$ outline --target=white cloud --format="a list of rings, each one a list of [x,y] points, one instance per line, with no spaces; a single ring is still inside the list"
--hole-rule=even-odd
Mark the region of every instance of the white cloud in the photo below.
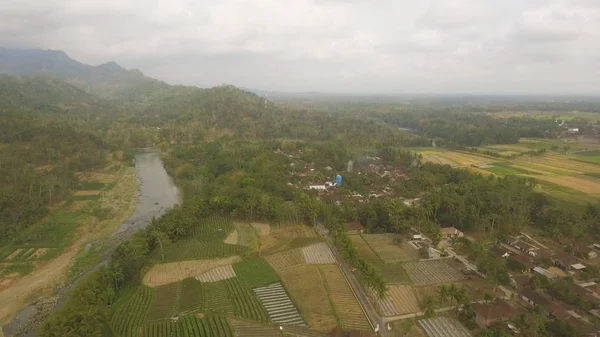
[[[207,86],[227,82],[242,86],[278,90],[303,90],[385,92],[523,92],[599,92],[600,5],[594,0],[430,0],[420,1],[398,0],[199,0],[4,0],[0,9],[0,45],[61,49],[80,61],[95,64],[113,60],[126,66],[139,68],[150,75],[173,82]]]

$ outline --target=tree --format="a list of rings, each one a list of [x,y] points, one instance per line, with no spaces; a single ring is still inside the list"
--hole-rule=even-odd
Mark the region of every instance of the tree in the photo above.
[[[448,286],[444,285],[440,285],[438,289],[438,299],[440,304],[445,304],[452,295],[450,293]]]
[[[158,230],[154,230],[150,233],[154,239],[158,243],[161,253],[161,260],[164,261],[164,246],[169,244],[170,242],[169,238],[168,237],[165,233]]]
[[[421,301],[419,304],[419,307],[425,318],[430,318],[435,316],[437,304],[434,297],[430,296],[425,296]]]

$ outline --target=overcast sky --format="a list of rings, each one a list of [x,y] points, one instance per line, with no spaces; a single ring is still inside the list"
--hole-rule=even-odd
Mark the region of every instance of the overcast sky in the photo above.
[[[283,91],[311,91],[373,93],[571,93],[600,94],[600,0],[264,0],[0,0],[0,45],[8,47],[34,47],[62,50],[83,63],[98,64],[113,60],[127,68],[138,68],[148,75],[175,84],[190,84],[204,87],[227,83],[250,88]]]

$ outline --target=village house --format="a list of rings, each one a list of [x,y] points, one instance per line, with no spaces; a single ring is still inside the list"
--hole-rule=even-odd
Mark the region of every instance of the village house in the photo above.
[[[539,267],[534,267],[533,270],[534,273],[545,277],[549,279],[554,279],[558,277],[559,276],[543,268],[538,266]]]
[[[572,248],[575,253],[578,257],[581,257],[587,259],[592,259],[598,257],[598,254],[594,248],[594,246],[588,246],[580,244],[574,244]]]
[[[515,275],[511,277],[510,278],[510,284],[516,289],[523,289],[529,287],[531,278],[527,275]]]
[[[443,227],[445,228],[440,228],[440,231],[441,239],[459,238],[464,237],[464,233],[454,227]]]
[[[477,325],[483,328],[489,327],[490,325],[502,322],[508,321],[512,318],[517,314],[517,310],[508,303],[502,299],[497,299],[491,303],[474,303],[472,307],[476,315],[476,321]]]
[[[517,255],[519,254],[515,254],[508,256],[507,260],[513,261],[521,265],[522,266],[520,271],[524,274],[528,274],[535,266],[533,262],[527,256]]]
[[[553,259],[554,264],[565,271],[574,270],[581,270],[587,268],[581,262],[580,260],[571,255],[567,253],[558,253]]]
[[[488,250],[492,254],[502,258],[507,258],[511,255],[509,251],[501,247],[497,246],[494,246]]]
[[[358,220],[354,220],[356,221],[349,222],[346,227],[349,234],[356,234],[363,233],[365,228]]]
[[[549,299],[544,295],[536,291],[531,288],[525,288],[520,291],[519,296],[522,300],[529,304],[529,305],[534,306],[538,305],[543,307],[547,307],[550,303],[550,299]]]

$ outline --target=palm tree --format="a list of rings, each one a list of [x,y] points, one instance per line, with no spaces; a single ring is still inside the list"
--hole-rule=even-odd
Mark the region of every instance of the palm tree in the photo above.
[[[438,294],[438,299],[440,304],[442,304],[446,303],[451,296],[449,292],[449,290],[448,286],[444,285],[440,285],[437,292]]]
[[[423,298],[423,300],[419,303],[419,307],[423,314],[425,318],[429,318],[435,316],[436,312],[435,313],[436,305],[437,305],[434,297],[430,296],[427,296]]]

